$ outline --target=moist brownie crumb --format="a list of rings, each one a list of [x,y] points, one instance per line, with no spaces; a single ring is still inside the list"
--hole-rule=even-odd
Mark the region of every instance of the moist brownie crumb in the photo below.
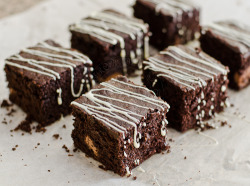
[[[171,137],[169,140],[171,142],[175,142],[175,139],[174,141]]]
[[[6,120],[6,118],[4,118],[2,122],[2,123],[7,125],[8,124]]]
[[[138,178],[135,176],[134,175],[133,180],[136,180]]]
[[[105,166],[101,165],[98,166],[98,167],[106,171],[108,170]]]
[[[24,119],[26,120],[24,120],[13,130],[15,131],[22,130],[23,131],[31,134],[31,127],[32,119],[28,116]]]
[[[66,129],[66,125],[65,124],[61,127],[65,129]]]
[[[71,152],[70,151],[66,145],[65,144],[61,147],[64,148],[67,153]]]
[[[184,159],[186,160],[187,158],[185,155]]]
[[[50,170],[47,171],[50,172]]]
[[[1,104],[1,108],[13,106],[14,105],[10,103],[6,100],[3,100]]]
[[[45,128],[43,125],[39,124],[38,124],[35,129],[35,132],[40,133],[40,132],[44,133],[48,130],[46,129]]]
[[[233,127],[229,124],[228,123],[227,121],[221,121],[221,125],[222,127],[228,125],[230,127],[228,128],[232,128]]]
[[[168,148],[167,153],[170,153],[172,151],[169,149]]]
[[[16,150],[15,146],[13,149],[12,147],[12,151],[15,151]]]
[[[54,138],[57,140],[59,138],[59,134],[54,134],[53,137]]]
[[[12,108],[6,115],[9,116],[13,116],[13,113],[17,112],[16,111],[16,110]]]
[[[74,156],[73,154],[68,154],[69,157]]]

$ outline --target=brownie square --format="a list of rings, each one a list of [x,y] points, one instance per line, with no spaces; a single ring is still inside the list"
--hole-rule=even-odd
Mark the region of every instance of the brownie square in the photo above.
[[[113,10],[105,10],[103,11],[94,13],[88,17],[81,20],[77,23],[70,26],[69,28],[72,34],[71,41],[71,46],[89,56],[93,60],[94,76],[98,82],[105,81],[119,74],[124,75],[131,75],[136,69],[141,68],[143,59],[148,57],[149,53],[149,40],[148,25],[141,20],[128,17]]]
[[[167,123],[166,114],[170,108],[168,104],[156,96],[153,92],[142,86],[135,85],[124,76],[118,76],[117,78],[100,84],[87,93],[82,96],[72,103],[73,113],[75,117],[74,128],[72,135],[75,146],[104,165],[107,170],[112,170],[122,176],[131,174],[131,169],[139,165],[153,154],[158,153],[169,148],[166,139],[167,130],[166,127]]]
[[[227,89],[228,81],[227,76],[228,72],[228,68],[219,63],[218,61],[210,57],[198,49],[190,48],[186,46],[179,45],[177,46],[171,46],[152,57],[143,63],[143,76],[142,81],[146,86],[171,105],[171,109],[167,116],[169,121],[169,124],[176,129],[183,132],[196,126],[204,127],[204,121],[212,117],[214,113],[222,111],[227,104],[228,106],[227,95]]]
[[[207,53],[220,61],[225,65],[229,67],[230,71],[229,76],[229,87],[236,89],[241,89],[245,87],[250,84],[250,28],[243,24],[232,21],[219,21],[221,22],[216,22],[209,25],[203,27],[200,38],[201,48]]]
[[[43,126],[45,126],[61,118],[61,115],[66,115],[71,112],[70,103],[75,99],[92,87],[93,82],[92,80],[93,76],[91,73],[93,70],[92,63],[88,57],[74,50],[63,48],[58,44],[51,40],[47,40],[27,49],[23,49],[20,53],[12,56],[6,59],[5,70],[9,88],[10,90],[10,95],[9,97],[12,102],[18,105],[34,120],[38,122]]]
[[[149,24],[150,30],[152,32],[152,36],[150,38],[150,43],[159,49],[163,49],[170,45],[181,44],[187,43],[189,41],[194,39],[196,34],[200,31],[199,24],[199,17],[200,11],[198,7],[189,1],[185,0],[136,0],[134,7],[133,5],[134,11],[134,16],[138,18],[142,19]]]

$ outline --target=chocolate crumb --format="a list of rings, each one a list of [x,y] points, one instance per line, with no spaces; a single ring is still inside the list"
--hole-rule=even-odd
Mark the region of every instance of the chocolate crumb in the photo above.
[[[17,148],[12,148],[12,151],[15,151],[16,149]]]
[[[16,110],[12,108],[6,115],[9,116],[13,116],[13,113],[17,112],[16,111]]]
[[[54,138],[57,140],[59,138],[59,134],[54,134],[53,137]]]
[[[65,129],[66,129],[66,125],[65,124],[61,127]]]
[[[186,160],[187,158],[185,155],[184,159]]]
[[[7,100],[3,100],[1,104],[1,106],[2,108],[7,107],[13,106],[13,104],[8,102]]]
[[[175,139],[174,141],[171,137],[169,140],[171,142],[175,142]]]
[[[65,144],[61,147],[64,148],[67,153],[71,152],[70,151],[66,145]]]
[[[40,132],[44,133],[48,130],[46,129],[40,124],[39,123],[36,127],[35,132],[40,133]]]
[[[168,148],[167,153],[170,153],[172,151],[169,149]]]
[[[69,158],[71,156],[75,156],[72,154],[68,154]]]
[[[138,178],[135,176],[134,175],[133,180],[136,180]]]
[[[75,148],[74,147],[73,152],[75,152],[79,149]]]
[[[22,130],[23,131],[31,134],[31,125],[32,121],[30,117],[28,116],[24,119],[26,120],[24,120],[13,130],[15,131]]]
[[[103,169],[105,171],[109,170],[104,166],[102,165],[97,166],[101,169]]]
[[[37,143],[38,147],[40,144],[41,143]]]
[[[50,170],[47,171],[50,172]]]

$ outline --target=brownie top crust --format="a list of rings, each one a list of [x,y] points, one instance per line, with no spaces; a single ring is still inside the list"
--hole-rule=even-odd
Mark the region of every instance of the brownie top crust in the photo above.
[[[199,9],[199,7],[198,7],[190,1],[188,0],[136,0],[139,2],[147,5],[155,10],[156,14],[160,14],[160,13],[164,15],[170,16],[179,20],[183,19],[182,18],[182,13],[184,12],[188,12],[191,14],[192,14],[194,9],[200,10]]]
[[[215,22],[203,27],[202,31],[202,35],[208,32],[231,48],[240,53],[245,54],[246,54],[248,58],[250,55],[250,27],[247,26],[241,23],[232,21],[222,21],[218,22]]]
[[[221,74],[226,76],[228,72],[228,68],[224,66],[216,60],[198,49],[194,49],[186,46],[180,45],[175,46],[171,46],[154,56],[149,58],[148,61],[143,61],[144,71],[148,69],[155,72],[157,75],[157,77],[162,77],[175,84],[183,90],[194,90],[198,87],[202,87],[206,86],[208,81],[211,80],[213,81],[215,77]],[[154,83],[156,83],[156,79]]]
[[[123,137],[128,129],[134,128],[134,145],[137,149],[141,145],[137,142],[136,137],[138,133],[137,129],[137,125],[146,118],[148,113],[167,110],[171,107],[168,104],[156,96],[152,91],[148,89],[143,86],[136,85],[123,76],[119,76],[115,79],[111,79],[110,81],[104,82],[97,86],[93,89],[76,100],[72,102],[73,109],[78,109],[82,112],[92,116],[96,119],[115,132],[122,133]],[[163,121],[163,129],[168,122]],[[163,136],[167,134],[163,131],[161,131]]]
[[[144,23],[142,20],[134,18],[128,17],[124,15],[113,10],[105,10],[100,12],[96,12],[74,24],[70,25],[69,30],[72,32],[76,32],[82,34],[86,34],[90,35],[93,39],[105,48],[107,48],[111,46],[120,45],[121,50],[120,55],[123,60],[123,70],[126,75],[126,65],[125,59],[126,55],[125,44],[126,46],[125,38],[129,38],[133,40],[136,40],[137,44],[137,49],[136,54],[143,54],[142,49],[143,51],[143,43],[144,45],[144,56],[146,59],[149,55],[149,48],[148,43],[149,39],[148,32],[149,29],[148,24]]]
[[[89,71],[93,71],[92,65],[92,61],[86,56],[74,50],[61,47],[60,45],[51,40],[47,40],[39,43],[33,47],[21,50],[18,54],[12,56],[6,59],[6,64],[12,71],[22,75],[23,78],[28,80],[39,87],[41,87],[51,83],[51,81],[59,81],[63,76],[66,71],[70,71],[71,76],[69,80],[71,83],[71,88],[72,96],[79,97],[83,89],[83,84],[88,84],[92,82],[93,78]],[[75,92],[75,76],[75,68],[84,65],[84,71],[83,73],[88,81],[89,82],[84,82],[85,78],[83,79],[80,87],[78,92]],[[61,87],[57,91],[60,96],[61,93]]]

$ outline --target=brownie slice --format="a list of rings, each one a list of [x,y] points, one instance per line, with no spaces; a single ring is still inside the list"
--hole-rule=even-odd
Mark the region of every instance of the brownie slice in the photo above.
[[[151,57],[143,63],[143,76],[142,80],[146,87],[153,90],[156,94],[171,105],[171,109],[168,115],[169,125],[180,131],[185,131],[199,125],[202,129],[204,126],[204,121],[212,117],[214,113],[222,111],[227,104],[228,106],[227,97],[227,89],[228,81],[227,76],[228,72],[228,68],[219,63],[218,61],[210,57],[198,49],[193,49],[186,46],[179,45],[177,46],[171,46],[161,52],[153,57]]]
[[[27,49],[23,49],[20,53],[12,56],[6,59],[5,70],[9,88],[10,90],[10,100],[21,107],[31,118],[38,122],[43,126],[45,126],[61,118],[61,115],[66,115],[71,112],[70,103],[72,101],[91,88],[93,83],[92,79],[93,75],[91,74],[93,70],[92,63],[88,57],[74,50],[63,48],[58,44],[51,40],[47,40]]]
[[[134,16],[138,18],[142,19],[149,24],[150,30],[153,33],[150,39],[150,43],[159,49],[163,49],[168,46],[178,44],[183,44],[195,38],[195,34],[199,32],[200,28],[199,27],[199,17],[200,11],[198,7],[187,0],[136,0],[134,7],[133,5],[134,11]]]
[[[81,20],[77,23],[70,26],[69,28],[72,34],[71,41],[71,46],[89,56],[93,61],[95,79],[100,82],[105,81],[119,74],[132,74],[137,69],[142,67],[142,59],[147,58],[149,54],[149,48],[148,44],[149,40],[148,25],[141,20],[128,17],[113,10],[105,10],[103,11],[94,13],[88,17]]]
[[[229,87],[236,89],[241,89],[245,87],[250,84],[250,28],[242,24],[231,21],[223,21],[219,22],[216,22],[209,25],[203,27],[200,38],[201,48],[207,53],[220,61],[225,65],[229,67],[230,71],[229,76]]]
[[[115,79],[111,79],[109,82],[104,82],[99,85],[73,102],[72,101],[73,115],[75,116],[74,129],[72,133],[72,137],[74,141],[75,146],[104,165],[107,170],[112,170],[122,176],[131,174],[131,169],[139,165],[153,154],[158,153],[169,148],[166,139],[166,135],[167,131],[166,127],[167,123],[166,114],[170,108],[168,104],[156,96],[153,92],[142,86],[135,85],[124,76],[119,76]]]

